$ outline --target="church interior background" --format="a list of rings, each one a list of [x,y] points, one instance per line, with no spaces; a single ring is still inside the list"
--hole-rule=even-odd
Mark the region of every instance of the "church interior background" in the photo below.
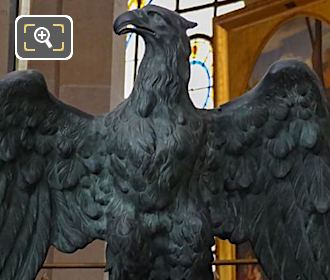
[[[130,94],[144,51],[144,41],[135,34],[130,34],[125,38],[117,37],[112,30],[112,22],[120,13],[150,4],[159,5],[176,11],[188,19],[198,23],[198,27],[188,31],[191,41],[191,80],[189,86],[190,97],[197,108],[211,109],[244,92],[238,89],[237,93],[233,94],[231,84],[243,84],[244,90],[251,88],[260,80],[270,64],[279,59],[292,57],[301,59],[311,66],[319,75],[328,92],[330,85],[330,17],[323,14],[330,14],[330,0],[320,1],[248,0],[244,1],[228,0],[85,0],[1,0],[0,5],[0,75],[13,70],[30,68],[37,69],[44,73],[52,93],[62,100],[90,113],[97,114],[108,112]],[[74,57],[68,61],[16,61],[13,49],[14,41],[13,29],[15,18],[23,14],[69,14],[74,20]],[[96,241],[83,250],[71,255],[63,254],[51,248],[43,268],[37,279],[41,280],[70,280],[108,279],[104,271],[104,243]],[[214,250],[214,271],[215,279],[228,280],[266,280],[248,243],[236,247],[225,241],[217,240]],[[230,34],[253,26],[257,29],[265,21],[274,23],[263,37],[258,33],[252,33],[245,46],[229,42],[226,49],[224,38],[236,38]],[[247,46],[255,43],[263,39],[258,50],[253,52]],[[241,61],[241,65],[230,65],[239,54],[247,59]],[[242,65],[249,66],[246,74]],[[280,10],[276,4],[286,8]],[[238,75],[232,75],[231,68]],[[260,10],[266,11],[260,16]]]

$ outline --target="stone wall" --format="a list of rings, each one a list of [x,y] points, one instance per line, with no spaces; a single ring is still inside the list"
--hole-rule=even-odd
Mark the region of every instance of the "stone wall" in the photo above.
[[[60,14],[69,15],[73,18],[74,26],[74,55],[69,61],[28,61],[28,68],[40,70],[45,76],[51,92],[64,102],[79,108],[84,111],[94,114],[99,114],[108,112],[122,100],[124,95],[125,45],[125,38],[116,36],[113,32],[112,26],[114,18],[119,14],[127,9],[127,2],[122,0],[99,0],[95,1],[87,0],[54,0],[50,1],[40,0],[30,0],[30,14]],[[105,242],[96,241],[83,250],[73,254],[63,254],[52,248],[49,252],[46,263],[104,263]],[[102,280],[107,278],[102,269],[94,269],[90,270],[82,269],[55,269],[53,270],[42,270],[39,274],[38,279],[51,280]],[[6,11],[9,0],[0,0],[0,23],[2,27],[0,37],[0,61],[7,58],[8,48],[8,42],[1,39],[8,37],[6,26],[8,22]],[[0,64],[0,74],[7,72],[4,66]]]
[[[10,0],[1,0],[0,3],[0,56],[0,76],[6,73],[7,72],[8,64],[8,57],[9,35],[9,27],[10,5]]]

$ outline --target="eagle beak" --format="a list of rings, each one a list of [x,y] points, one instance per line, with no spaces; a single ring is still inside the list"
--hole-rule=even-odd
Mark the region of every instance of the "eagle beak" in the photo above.
[[[134,12],[130,11],[128,11],[119,16],[115,21],[113,27],[114,25],[114,31],[117,35],[121,35],[127,33],[126,30],[129,25],[134,25],[135,20],[136,22],[137,17]]]
[[[147,34],[155,36],[155,32],[149,28],[144,25],[147,25],[143,22],[143,18],[137,14],[141,11],[137,10],[133,10],[135,11],[129,11],[124,13],[117,18],[114,23],[114,32],[118,35],[126,34],[132,32],[136,33],[143,36],[145,34]]]

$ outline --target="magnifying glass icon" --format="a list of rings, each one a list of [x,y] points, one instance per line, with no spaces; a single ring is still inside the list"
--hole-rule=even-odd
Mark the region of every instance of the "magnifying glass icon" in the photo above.
[[[47,28],[43,27],[40,27],[36,29],[34,33],[34,39],[39,43],[44,43],[46,44],[48,48],[52,48],[53,46],[50,41],[49,39],[50,37],[50,32]]]

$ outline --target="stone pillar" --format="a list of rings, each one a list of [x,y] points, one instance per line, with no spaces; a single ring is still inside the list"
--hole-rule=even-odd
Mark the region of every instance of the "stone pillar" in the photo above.
[[[45,76],[50,89],[62,101],[89,113],[98,114],[108,112],[124,98],[125,56],[125,38],[116,36],[112,27],[114,18],[127,9],[127,1],[119,0],[99,0],[95,1],[87,0],[76,1],[72,0],[54,0],[50,1],[38,0],[31,0],[31,14],[60,14],[72,16],[74,27],[74,50],[73,57],[68,61],[29,61],[28,67],[42,72]],[[56,250],[51,250],[47,262],[52,263],[105,263],[105,242],[96,241],[83,250],[71,255],[61,253]],[[56,269],[47,272],[42,271],[39,277],[43,275],[45,279],[54,280],[102,280],[107,278],[102,269],[87,270],[83,269]]]
[[[124,97],[125,81],[125,48],[126,44],[125,40],[125,36],[118,36],[113,33],[112,37],[112,56],[111,77],[112,81],[110,89],[111,92],[110,97],[110,108],[112,109],[122,101]],[[115,0],[114,2],[113,19],[117,18],[120,14],[127,10],[127,1],[119,0]]]
[[[8,67],[9,39],[9,32],[10,24],[9,26],[10,12],[10,0],[3,0],[1,1],[0,2],[0,27],[1,25],[0,34],[0,76],[4,75],[7,71]]]
[[[32,69],[36,69],[43,73],[46,78],[49,89],[54,95],[59,96],[59,71],[60,61],[28,61],[28,68]],[[61,14],[62,0],[47,1],[39,0],[31,0],[30,7],[30,14],[35,15],[50,15]]]
[[[74,51],[72,59],[68,61],[60,62],[59,81],[59,95],[62,100],[70,104],[77,106],[81,109],[95,114],[108,112],[110,108],[111,65],[112,53],[112,41],[113,1],[103,0],[95,1],[85,0],[77,1],[63,0],[62,14],[68,14],[73,18],[74,26]]]

